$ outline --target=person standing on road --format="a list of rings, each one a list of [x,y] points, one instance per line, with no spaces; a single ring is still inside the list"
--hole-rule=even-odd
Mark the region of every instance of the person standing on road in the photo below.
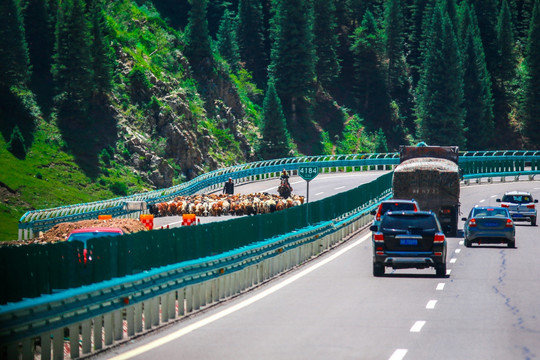
[[[233,193],[234,195],[234,184],[231,177],[230,176],[227,182],[226,182],[224,186],[223,193],[232,195]]]

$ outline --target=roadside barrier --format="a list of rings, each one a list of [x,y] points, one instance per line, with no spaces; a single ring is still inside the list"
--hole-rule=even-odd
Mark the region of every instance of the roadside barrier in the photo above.
[[[149,230],[153,230],[154,224],[154,216],[150,214],[141,214],[139,218],[140,221],[144,224],[148,231]]]
[[[193,224],[197,224],[196,219],[197,221],[196,215],[194,214],[183,214],[182,217],[182,226],[189,226]],[[200,219],[199,222],[200,224]]]
[[[225,300],[250,288],[257,286],[340,243],[352,233],[364,228],[373,221],[370,212],[382,200],[391,196],[391,190],[385,182],[391,183],[391,174],[386,174],[370,184],[372,188],[363,187],[361,192],[368,200],[346,211],[339,206],[352,194],[335,195],[329,203],[315,202],[324,206],[316,206],[306,215],[307,207],[303,213],[294,214],[294,207],[281,213],[291,212],[291,216],[306,216],[306,225],[299,229],[289,228],[280,217],[278,222],[273,222],[280,214],[271,214],[253,228],[242,222],[242,227],[249,230],[252,242],[245,246],[230,234],[241,235],[233,228],[204,226],[175,229],[159,232],[147,232],[138,240],[131,234],[130,243],[144,241],[147,246],[145,253],[154,261],[170,253],[170,248],[163,248],[153,235],[164,233],[170,244],[189,243],[191,259],[163,266],[157,265],[146,271],[117,277],[97,283],[57,292],[34,299],[28,299],[0,306],[0,359],[52,359],[63,358],[64,349],[69,348],[70,358],[77,358],[128,341],[133,337]],[[212,245],[205,240],[213,234],[229,240],[229,251],[219,247],[219,242]],[[194,234],[203,229],[207,235],[193,243],[191,237],[180,243],[179,230],[184,235]],[[229,224],[264,218],[264,215],[224,222]],[[268,236],[278,223],[282,226],[282,235]],[[329,221],[321,221],[324,210],[336,215]],[[127,257],[121,248],[115,248],[119,259]],[[76,243],[60,243],[65,251]],[[64,266],[61,274],[71,274]],[[0,265],[4,266],[6,258],[0,259]],[[196,254],[209,253],[197,259]],[[26,264],[18,264],[20,269],[31,263]],[[264,241],[256,241],[262,234]],[[102,263],[111,270],[110,264]]]

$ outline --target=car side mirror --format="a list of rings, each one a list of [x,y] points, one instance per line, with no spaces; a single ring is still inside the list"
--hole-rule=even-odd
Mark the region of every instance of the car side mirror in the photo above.
[[[463,221],[467,221],[467,219],[468,218],[464,217],[460,219]]]
[[[534,203],[538,203],[538,199],[536,199],[535,198]]]
[[[369,230],[373,232],[379,231],[378,230],[378,226],[374,225],[370,226]]]
[[[372,215],[376,215],[376,210],[371,210],[370,214]]]
[[[501,202],[501,199],[496,199],[496,202]]]

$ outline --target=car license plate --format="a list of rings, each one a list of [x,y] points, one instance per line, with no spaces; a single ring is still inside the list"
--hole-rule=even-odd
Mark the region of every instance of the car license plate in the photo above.
[[[492,222],[486,222],[485,221],[484,226],[489,227],[494,227],[498,226],[498,223]]]
[[[520,214],[514,214],[513,217],[521,217],[524,215]]]
[[[418,240],[416,239],[400,239],[400,245],[409,246],[414,246],[418,245]]]

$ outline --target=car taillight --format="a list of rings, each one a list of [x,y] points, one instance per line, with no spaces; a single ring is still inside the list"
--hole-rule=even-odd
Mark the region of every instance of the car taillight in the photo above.
[[[383,242],[384,240],[384,235],[381,233],[375,233],[373,237],[373,238],[374,241],[378,241]]]
[[[469,227],[475,227],[477,226],[476,221],[474,218],[472,219],[470,219],[469,223]]]
[[[513,221],[511,219],[507,219],[505,227],[513,227]]]
[[[444,234],[435,234],[434,239],[434,243],[441,243],[445,241],[445,237]]]
[[[501,206],[502,207],[507,208],[510,206],[507,204],[502,203]]]
[[[535,209],[535,205],[533,204],[529,204],[531,205],[527,205],[527,208],[530,209]]]
[[[379,206],[376,216],[376,221],[380,221],[381,219],[381,206]]]

